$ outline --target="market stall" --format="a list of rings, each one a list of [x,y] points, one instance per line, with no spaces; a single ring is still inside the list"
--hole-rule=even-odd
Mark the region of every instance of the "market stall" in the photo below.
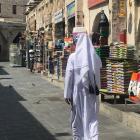
[[[124,97],[128,97],[128,89],[132,73],[138,71],[138,64],[136,60],[135,59],[135,54],[134,56],[135,51],[134,46],[130,46],[123,43],[114,43],[116,44],[111,44],[109,48],[110,51],[109,56],[110,57],[106,58],[106,74],[103,74],[101,70],[101,79],[105,76],[103,75],[106,75],[107,80],[107,84],[105,85],[102,81],[102,79],[101,81],[102,89],[101,88],[102,98],[102,102],[104,99],[105,95],[114,95],[114,103],[116,103],[116,96]],[[108,86],[106,87],[105,87],[106,85]]]

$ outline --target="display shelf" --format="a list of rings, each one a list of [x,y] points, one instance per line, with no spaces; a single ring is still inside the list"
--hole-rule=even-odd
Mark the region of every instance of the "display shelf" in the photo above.
[[[105,96],[110,95],[110,96],[114,96],[114,97],[113,101],[114,99],[113,103],[116,104],[117,102],[117,96],[119,96],[121,101],[124,101],[125,103],[125,99],[129,97],[127,96],[129,96],[127,91],[124,95],[124,92],[123,94],[116,92],[111,92],[106,89],[100,89],[101,99],[102,102],[106,101],[105,100]]]
[[[119,61],[138,61],[136,59],[128,58],[119,58],[109,57],[106,59],[110,60]]]

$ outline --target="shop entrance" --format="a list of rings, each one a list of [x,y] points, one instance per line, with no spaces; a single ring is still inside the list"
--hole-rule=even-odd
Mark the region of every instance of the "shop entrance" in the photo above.
[[[104,12],[105,11],[102,11],[96,15],[93,25],[92,30],[93,34],[92,35],[92,41],[93,45],[106,45],[108,44],[109,28],[109,23],[107,17]]]
[[[59,22],[61,23],[57,23],[55,26],[55,38],[58,39],[63,39],[65,35],[65,22]]]
[[[68,33],[71,37],[73,30],[73,29],[75,26],[75,17],[73,17],[69,19],[68,22]]]

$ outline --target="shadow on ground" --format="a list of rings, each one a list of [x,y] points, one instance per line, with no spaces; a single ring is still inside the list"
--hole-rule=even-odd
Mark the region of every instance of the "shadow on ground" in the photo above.
[[[4,86],[0,84],[0,140],[56,140],[55,137],[50,134],[50,132],[43,127],[40,122],[35,119],[33,115],[20,104],[20,101],[25,101],[15,90],[12,86],[8,86],[4,87]]]
[[[3,66],[0,66],[0,75],[9,75],[9,73],[5,71]]]

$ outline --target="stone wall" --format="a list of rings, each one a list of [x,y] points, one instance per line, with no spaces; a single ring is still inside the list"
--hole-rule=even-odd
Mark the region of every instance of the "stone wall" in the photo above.
[[[21,32],[25,30],[25,22],[26,22],[24,13],[25,11],[25,6],[28,0],[1,0],[0,2],[1,6],[0,21],[0,61],[8,61],[9,59],[9,46],[13,41],[13,40],[17,35],[20,31]],[[13,5],[16,5],[16,14],[13,14]]]
[[[4,17],[4,21],[9,21],[18,22],[22,22],[24,21],[25,23],[25,16],[24,14],[25,10],[25,6],[28,0],[1,0],[0,2],[1,6],[1,10],[0,17],[2,18],[0,18],[2,21]],[[16,5],[17,9],[17,13],[15,14],[13,14],[13,5]]]

